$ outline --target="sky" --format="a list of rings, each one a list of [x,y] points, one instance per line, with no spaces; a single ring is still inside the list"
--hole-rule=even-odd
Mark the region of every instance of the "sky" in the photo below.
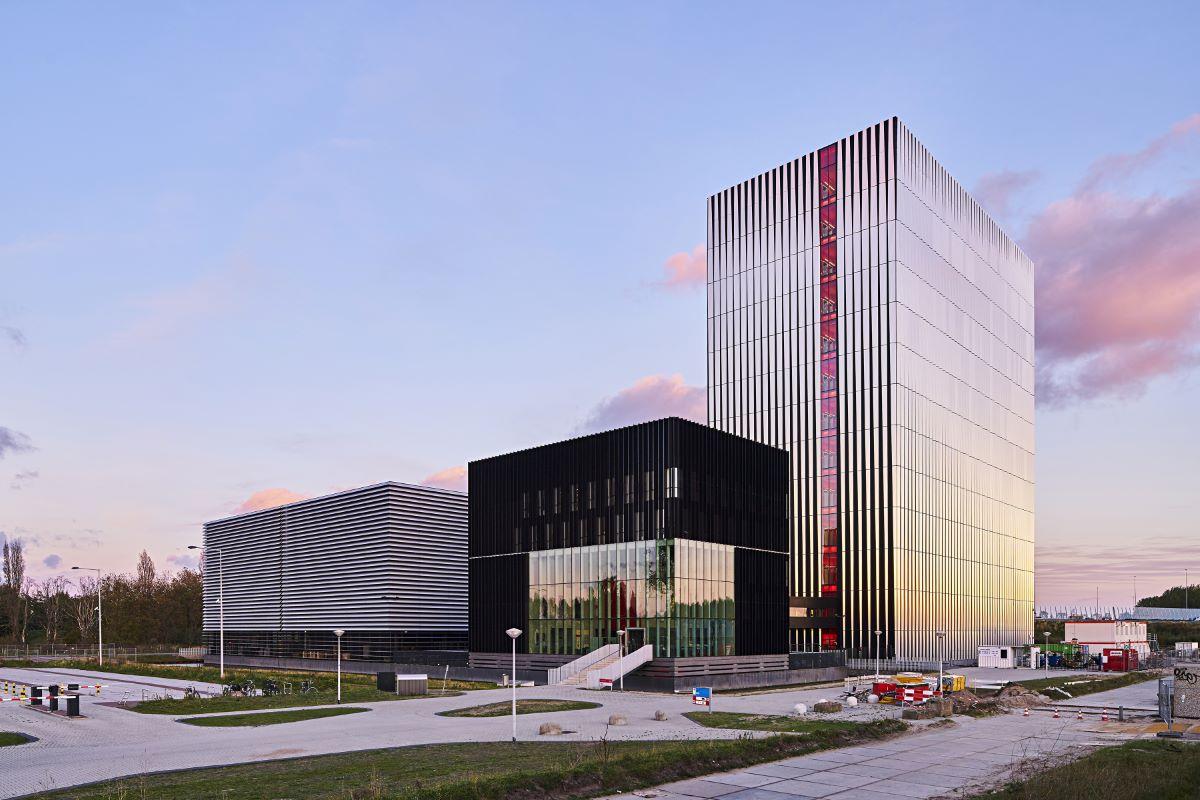
[[[228,3],[8,3],[0,11],[0,450],[0,535],[26,541],[31,574],[41,579],[77,564],[131,572],[142,548],[167,570],[193,566],[204,520],[383,480],[461,487],[469,460],[667,414],[704,418],[704,199],[731,184],[896,114],[1027,250],[1038,266],[1037,604],[1126,604],[1200,573],[1200,438],[1193,416],[1200,403],[1200,67],[1194,40],[1200,17],[1195,4],[1060,3],[1048,4],[870,3],[833,7],[818,4]]]

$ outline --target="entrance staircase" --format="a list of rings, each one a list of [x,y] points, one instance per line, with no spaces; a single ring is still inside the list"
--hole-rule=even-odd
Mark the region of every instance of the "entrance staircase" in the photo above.
[[[635,670],[653,658],[653,646],[647,645],[627,654],[622,658],[619,645],[612,644],[601,647],[573,661],[548,671],[547,680],[548,684],[570,686],[593,689],[609,688],[623,676]]]
[[[589,676],[595,672],[605,670],[620,661],[621,657],[619,651],[610,654],[579,672],[563,681],[562,685],[570,686],[587,687],[589,684]]]

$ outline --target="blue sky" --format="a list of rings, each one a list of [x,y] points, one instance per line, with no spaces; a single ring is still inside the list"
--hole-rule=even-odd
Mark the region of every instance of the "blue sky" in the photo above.
[[[1183,2],[1139,10],[1125,4],[859,4],[854,11],[815,4],[584,4],[10,3],[0,8],[0,144],[7,155],[0,191],[0,333],[0,410],[0,426],[21,437],[0,455],[0,532],[27,539],[39,575],[53,572],[54,559],[131,570],[138,549],[178,565],[204,520],[231,513],[254,494],[271,488],[306,496],[385,479],[415,482],[471,459],[562,437],[635,403],[638,380],[692,389],[705,384],[703,289],[663,287],[665,260],[704,241],[704,198],[723,187],[889,116],[899,115],[968,189],[1009,172],[1014,190],[990,197],[1019,241],[1106,156],[1139,153],[1197,111],[1199,13]],[[1094,595],[1120,603],[1132,595],[1130,557],[1147,560],[1138,589],[1157,592],[1196,550],[1197,382],[1190,358],[1129,387],[1077,397],[1038,414],[1038,535],[1048,561],[1039,601],[1071,602]],[[1186,198],[1200,175],[1190,132],[1125,183],[1122,197]],[[1173,333],[1193,353],[1197,307],[1187,304]]]

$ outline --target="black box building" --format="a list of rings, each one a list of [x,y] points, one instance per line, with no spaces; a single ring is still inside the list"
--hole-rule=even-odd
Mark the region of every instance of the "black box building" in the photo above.
[[[788,455],[785,451],[678,418],[669,418],[472,462],[469,466],[469,644],[473,663],[489,663],[486,654],[509,653],[512,645],[505,629],[522,629],[516,645],[524,664],[561,662],[618,642],[618,631],[627,631],[627,653],[652,644],[656,665],[659,659],[694,659],[788,653],[787,544]]]

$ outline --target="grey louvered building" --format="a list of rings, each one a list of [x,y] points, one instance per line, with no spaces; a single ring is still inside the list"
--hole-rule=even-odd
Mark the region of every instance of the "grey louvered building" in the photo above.
[[[219,626],[218,587],[223,573],[225,652],[227,657],[328,659],[334,656],[334,629],[344,629],[343,659],[388,662],[407,651],[465,650],[467,627],[467,494],[435,488],[388,482],[205,523],[204,630],[210,654],[217,652]]]

